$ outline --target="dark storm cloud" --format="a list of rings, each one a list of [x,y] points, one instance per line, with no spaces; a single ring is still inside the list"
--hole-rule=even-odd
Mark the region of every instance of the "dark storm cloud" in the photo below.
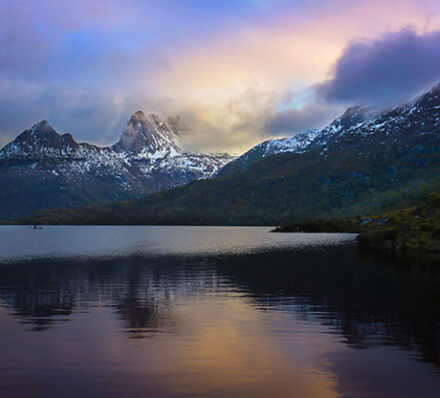
[[[420,35],[410,29],[405,29],[395,33],[386,34],[375,40],[353,43],[347,47],[335,65],[333,77],[329,80],[317,86],[318,93],[324,98],[329,101],[352,103],[357,102],[386,104],[406,99],[417,94],[440,80],[440,30]]]

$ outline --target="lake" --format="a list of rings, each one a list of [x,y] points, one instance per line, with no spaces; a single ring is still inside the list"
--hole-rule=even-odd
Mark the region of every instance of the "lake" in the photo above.
[[[345,398],[440,397],[440,267],[397,263],[377,255],[358,252],[354,234],[274,234],[265,227],[47,227],[37,230],[22,226],[0,226],[0,397],[153,397],[208,397]]]

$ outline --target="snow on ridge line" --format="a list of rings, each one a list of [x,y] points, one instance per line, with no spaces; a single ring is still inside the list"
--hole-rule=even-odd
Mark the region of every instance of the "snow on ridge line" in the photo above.
[[[0,166],[6,170],[9,167],[22,170],[24,175],[28,174],[45,180],[49,175],[69,181],[75,180],[88,181],[103,177],[114,179],[126,190],[142,186],[172,187],[185,184],[195,179],[203,179],[213,177],[222,166],[235,158],[227,154],[199,154],[182,151],[174,140],[178,136],[156,116],[146,117],[138,112],[130,120],[120,138],[129,135],[129,144],[135,142],[134,146],[125,148],[121,145],[102,147],[86,143],[77,143],[70,134],[60,135],[45,121],[38,122],[22,133],[15,139],[0,150]]]
[[[285,152],[298,153],[303,153],[313,148],[318,149],[320,154],[325,157],[330,145],[334,144],[338,145],[338,140],[343,137],[354,136],[372,137],[377,133],[387,136],[409,128],[415,123],[426,128],[431,134],[440,131],[440,83],[428,92],[402,106],[398,105],[389,109],[378,110],[361,106],[354,106],[347,109],[344,114],[334,120],[321,130],[307,130],[287,138],[269,140],[256,145],[239,157],[237,161],[246,162]],[[432,126],[427,125],[428,119]],[[422,134],[423,129],[418,133]]]

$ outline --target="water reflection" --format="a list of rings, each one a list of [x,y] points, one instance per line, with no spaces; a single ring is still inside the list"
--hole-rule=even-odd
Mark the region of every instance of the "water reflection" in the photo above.
[[[244,259],[231,260],[222,272],[234,283],[247,290],[255,301],[261,303],[260,308],[277,311],[293,311],[303,319],[317,318],[334,332],[342,334],[347,345],[353,348],[367,348],[375,344],[394,345],[419,351],[420,359],[440,365],[440,268],[436,266],[431,268],[389,263],[379,256],[365,255],[361,257],[355,247],[296,253],[271,253],[252,259],[252,255]],[[271,264],[269,273],[266,264]]]
[[[440,388],[440,304],[440,269],[397,265],[376,257],[360,256],[355,247],[349,245],[315,249],[281,250],[233,255],[133,257],[104,259],[52,259],[0,267],[0,347],[3,353],[0,359],[0,388],[11,396],[26,396],[24,384],[32,386],[32,396],[61,396],[249,397],[436,397]]]
[[[205,267],[192,266],[172,257],[150,259],[133,257],[125,259],[95,260],[83,260],[79,259],[70,261],[51,259],[4,266],[0,268],[0,291],[1,305],[12,310],[11,314],[19,317],[22,323],[35,326],[30,330],[42,331],[53,326],[58,322],[68,320],[72,313],[93,311],[94,307],[107,307],[112,309],[123,322],[123,328],[135,337],[155,332],[165,328],[169,329],[172,324],[173,304],[178,298],[184,298],[194,292],[211,287],[216,283],[216,275]]]

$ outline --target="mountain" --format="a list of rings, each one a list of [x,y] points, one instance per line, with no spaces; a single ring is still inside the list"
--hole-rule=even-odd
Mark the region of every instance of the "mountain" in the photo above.
[[[297,153],[304,153],[319,133],[319,130],[306,130],[306,131],[299,133],[292,137],[288,138],[269,140],[261,143],[255,146],[236,159],[230,162],[220,169],[218,173],[219,176],[228,174],[239,171],[242,172],[248,170],[251,164],[268,156],[286,152]]]
[[[440,191],[440,87],[436,86],[424,95],[405,105],[375,113],[360,107],[351,108],[321,131],[312,133],[311,140],[301,150],[270,155],[250,163],[243,169],[238,168],[229,172],[221,171],[219,177],[207,180],[191,182],[185,186],[154,194],[142,199],[106,205],[99,204],[80,210],[59,210],[40,213],[21,222],[64,223],[173,224],[212,224],[277,225],[298,220],[338,218],[390,210],[415,203],[431,192]]]
[[[236,159],[230,162],[218,171],[218,176],[225,175],[239,171],[242,172],[248,170],[251,164],[268,156],[287,152],[300,154],[312,149],[312,144],[318,142],[318,137],[325,142],[328,135],[333,131],[337,131],[341,129],[347,129],[372,118],[375,113],[372,109],[359,106],[355,106],[347,109],[344,114],[325,129],[321,131],[316,129],[306,130],[288,138],[268,140],[257,145]]]
[[[142,111],[136,111],[131,117],[118,142],[112,148],[118,152],[127,152],[148,157],[162,158],[168,156],[175,156],[180,154],[180,150],[175,141],[177,134],[172,131],[157,115],[150,115],[147,118]]]
[[[70,134],[59,134],[44,120],[34,125],[0,150],[0,183],[3,188],[0,193],[0,218],[20,217],[44,208],[61,207],[77,207],[93,201],[103,202],[129,199],[144,196],[160,190],[186,184],[192,180],[208,178],[214,175],[221,166],[233,159],[229,154],[194,154],[179,149],[177,131],[155,115],[145,116],[140,110],[132,115],[118,142],[111,147],[100,147],[85,143],[77,143]]]

